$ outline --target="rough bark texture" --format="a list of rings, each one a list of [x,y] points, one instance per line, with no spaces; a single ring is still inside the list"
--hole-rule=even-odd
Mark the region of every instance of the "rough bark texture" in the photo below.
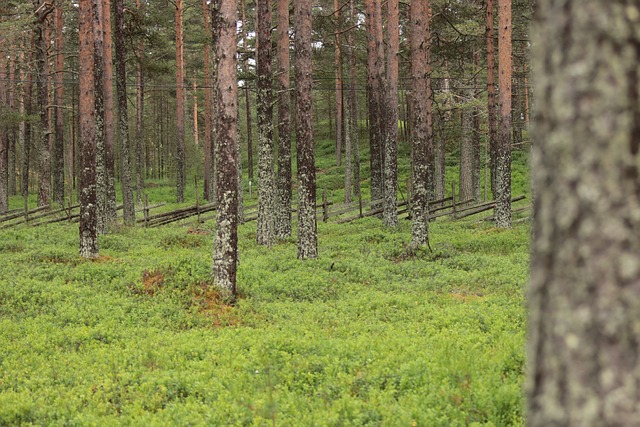
[[[217,126],[219,102],[218,103],[217,88],[214,92],[216,96],[212,96],[212,107],[210,112],[211,128],[211,149],[210,153],[211,159],[211,168],[209,178],[209,192],[211,199],[217,202],[217,170],[220,159],[216,153],[217,141]],[[211,61],[212,65],[212,81],[217,83],[217,78],[218,68],[216,64],[218,63],[217,50],[218,41],[220,36],[220,4],[221,0],[210,0],[211,16],[211,21],[210,30],[211,34],[212,54]]]
[[[115,174],[115,156],[116,132],[114,116],[113,71],[113,61],[111,27],[111,0],[102,0],[103,12],[103,73],[104,81],[103,85],[104,93],[104,117],[105,163],[107,186],[105,210],[103,214],[107,223],[115,223],[117,218],[116,201]]]
[[[272,88],[271,41],[272,14],[271,9],[271,0],[257,0],[256,14],[257,30],[257,110],[258,132],[258,214],[256,240],[259,245],[271,246],[275,241],[274,225],[275,215],[275,191],[274,158]]]
[[[219,105],[217,125],[217,152],[221,158],[217,170],[217,209],[216,232],[213,259],[213,282],[224,300],[236,300],[236,277],[238,252],[237,239],[237,202],[237,143],[237,107],[236,58],[236,0],[220,0],[219,23],[220,35],[217,45],[218,68],[217,75],[217,94]]]
[[[499,77],[499,113],[498,135],[495,166],[496,170],[495,191],[496,196],[495,223],[498,228],[511,228],[511,104],[512,47],[511,36],[511,0],[499,0]]]
[[[471,113],[471,117],[472,133],[471,137],[472,151],[472,196],[475,201],[480,201],[481,197],[481,149],[480,126],[480,112],[475,97],[475,93],[471,93],[474,102]],[[479,52],[474,52],[474,70],[473,87],[477,88],[479,84],[477,77],[479,70]]]
[[[106,234],[108,221],[105,214],[106,210],[107,192],[107,177],[105,161],[106,155],[106,149],[104,137],[104,129],[105,123],[104,116],[105,112],[104,103],[104,61],[103,57],[104,49],[103,43],[104,39],[103,34],[103,12],[101,0],[91,0],[92,6],[92,15],[93,39],[94,47],[93,51],[94,95],[94,110],[95,130],[94,130],[96,149],[96,171],[97,229],[99,234]]]
[[[54,131],[55,136],[52,155],[53,187],[53,202],[64,205],[64,195],[65,191],[64,184],[64,116],[63,112],[64,94],[63,74],[64,68],[64,54],[63,50],[64,46],[63,21],[63,6],[61,1],[57,1],[55,6],[54,17],[55,41],[55,50],[54,99],[55,110]]]
[[[376,23],[375,2],[378,0],[365,0],[366,12],[367,56],[367,84],[368,100],[370,152],[370,183],[371,201],[377,201],[383,198],[383,176],[382,147],[381,116],[380,111],[381,89],[380,85],[381,81],[378,77],[378,50],[376,40]]]
[[[94,258],[98,256],[96,186],[95,162],[96,158],[94,103],[94,45],[92,29],[93,19],[93,6],[91,0],[81,0],[79,4],[79,21],[80,25],[79,40],[79,90],[80,94],[79,113],[79,124],[81,148],[80,200],[79,251],[81,256],[87,258]]]
[[[342,159],[343,127],[343,80],[341,34],[341,26],[342,20],[341,7],[338,0],[334,0],[334,19],[336,20],[335,43],[335,54],[334,58],[335,70],[335,87],[336,131],[335,135],[336,139],[336,165],[341,167]]]
[[[48,41],[46,28],[48,24],[47,17],[50,14],[52,5],[48,7],[44,5],[44,14],[40,14],[35,26],[36,48],[37,84],[38,110],[39,108],[40,125],[38,131],[38,207],[50,205],[51,201],[51,159],[50,136],[50,124],[48,111],[49,101],[50,101],[48,88],[49,76],[49,68]],[[43,2],[41,1],[34,1],[34,6],[37,10]]]
[[[384,203],[383,222],[388,227],[396,227],[398,223],[398,213],[397,194],[398,190],[397,149],[398,125],[398,70],[399,62],[398,58],[400,49],[399,38],[399,10],[398,0],[389,0],[387,4],[388,12],[388,22],[387,27],[389,46],[387,51],[388,83],[388,88],[385,92],[386,98],[385,118],[386,122],[384,138]]]
[[[12,123],[8,131],[8,172],[7,189],[10,196],[16,195],[16,141],[18,137],[17,132],[18,130],[16,125]],[[7,93],[7,100],[8,106],[11,111],[15,111],[16,107],[16,84],[10,84]],[[16,60],[13,55],[9,60],[9,65],[8,69],[9,81],[12,82],[15,80],[16,66]]]
[[[29,190],[29,183],[31,143],[31,131],[32,129],[30,121],[25,121],[24,126],[24,138],[22,164],[21,173],[22,171],[21,182],[21,192],[25,202],[28,198]],[[32,111],[33,75],[30,71],[28,65],[26,65],[22,71],[21,69],[21,80],[25,81],[24,94],[24,113],[30,115]],[[35,38],[33,33],[28,44],[31,48],[27,58],[26,64],[30,64],[33,57]]]
[[[176,150],[176,199],[178,203],[184,202],[184,192],[186,181],[185,152],[184,109],[184,74],[183,35],[183,0],[176,0],[175,5],[176,54]]]
[[[278,95],[278,148],[277,152],[278,160],[277,190],[275,228],[276,237],[282,239],[289,237],[292,233],[291,220],[292,181],[291,154],[291,115],[290,76],[289,9],[289,0],[278,0],[277,9],[277,38],[278,42],[277,51]]]
[[[535,194],[531,278],[528,298],[529,320],[527,395],[528,426],[633,426],[640,420],[640,373],[638,364],[640,335],[640,265],[637,260],[640,249],[639,149],[640,145],[640,11],[636,2],[583,0],[542,0],[537,2],[534,62],[539,64],[534,76],[537,91],[534,128],[533,165]]]
[[[468,200],[473,198],[473,139],[472,114],[470,105],[465,105],[462,109],[461,113],[462,117],[461,123],[462,131],[462,135],[460,147],[459,187],[459,194],[460,200]],[[465,103],[472,103],[472,96],[471,89],[466,89],[464,99]]]
[[[486,37],[487,61],[487,110],[489,149],[491,180],[491,188],[495,200],[496,197],[495,183],[496,175],[497,141],[497,117],[496,110],[495,63],[495,42],[494,19],[495,5],[494,0],[486,0],[486,27],[485,31]]]
[[[317,227],[315,210],[316,192],[316,183],[312,119],[312,99],[311,95],[312,83],[312,54],[311,47],[312,23],[311,16],[312,4],[311,0],[296,0],[294,4],[295,52],[296,108],[296,139],[298,187],[298,259],[317,258],[318,254],[317,243]]]
[[[8,209],[8,158],[9,144],[8,133],[4,125],[0,125],[0,213],[5,213]],[[0,52],[0,114],[4,112],[3,110],[8,109],[8,102],[7,94],[8,90],[7,77],[7,69],[6,52]],[[5,42],[1,38],[0,42]]]
[[[135,209],[132,185],[132,173],[131,169],[128,115],[126,79],[126,43],[124,31],[124,0],[115,0],[114,26],[115,34],[116,74],[116,87],[118,107],[118,120],[121,172],[120,174],[121,178],[124,209],[123,207],[124,224],[132,227],[135,223]]]
[[[413,113],[412,134],[413,138],[412,161],[412,186],[413,190],[411,206],[412,210],[412,246],[424,246],[429,244],[428,209],[428,167],[427,163],[429,142],[428,116],[429,111],[427,103],[431,96],[428,90],[427,82],[429,78],[428,71],[428,45],[424,42],[429,24],[428,16],[429,0],[411,2],[410,16],[411,28],[410,42],[411,46],[411,65]],[[426,94],[423,96],[418,96],[414,94]]]

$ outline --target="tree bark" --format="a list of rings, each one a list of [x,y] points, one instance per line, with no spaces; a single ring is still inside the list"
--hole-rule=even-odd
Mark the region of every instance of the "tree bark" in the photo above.
[[[511,15],[511,0],[499,0],[499,89],[499,109],[500,113],[498,131],[498,139],[496,155],[496,181],[495,185],[496,195],[495,224],[500,228],[511,228],[511,85],[512,68]]]
[[[114,26],[115,32],[115,45],[116,67],[116,87],[118,107],[118,118],[119,138],[120,146],[121,178],[124,209],[123,207],[124,224],[132,227],[135,223],[135,209],[132,185],[128,115],[126,79],[126,45],[124,29],[124,0],[115,0]]]
[[[64,205],[65,194],[64,181],[64,116],[63,112],[64,96],[64,86],[63,82],[64,62],[63,5],[62,1],[58,0],[55,4],[54,18],[55,40],[55,66],[54,83],[55,87],[54,94],[55,115],[54,126],[54,131],[55,137],[53,147],[52,160],[53,182],[53,199],[55,203]]]
[[[29,46],[26,64],[24,68],[21,72],[21,80],[25,81],[24,94],[24,112],[27,116],[32,114],[33,77],[33,75],[29,70],[29,66],[32,62],[35,50],[35,34],[32,33],[28,42],[24,44]],[[31,140],[32,128],[30,120],[24,121],[24,139],[22,163],[21,190],[25,203],[28,199],[29,189],[30,160],[31,152]]]
[[[184,202],[184,193],[186,181],[185,152],[185,144],[184,117],[185,113],[184,106],[184,80],[183,29],[183,0],[176,0],[175,5],[175,20],[176,42],[176,142],[176,187],[177,195],[176,200],[178,204]]]
[[[410,11],[411,27],[410,41],[411,45],[411,64],[413,116],[412,131],[413,140],[412,159],[412,186],[413,190],[411,208],[412,206],[412,246],[429,246],[428,207],[428,153],[430,145],[428,128],[430,111],[428,103],[431,99],[430,86],[426,83],[430,77],[428,50],[429,46],[424,42],[430,25],[429,0],[412,2]]]
[[[144,44],[144,39],[142,36],[137,45],[136,83],[136,151],[135,155],[136,159],[136,188],[137,202],[141,204],[143,202],[144,186],[144,124],[144,77],[142,67],[145,55]],[[140,0],[136,0],[136,7],[140,16],[144,13],[142,4]],[[197,117],[195,117],[196,122],[197,124]]]
[[[383,219],[386,227],[396,227],[398,223],[398,211],[397,194],[398,190],[397,149],[398,127],[398,86],[399,62],[398,58],[400,50],[399,35],[399,7],[398,0],[389,0],[387,3],[388,13],[387,34],[388,32],[389,46],[387,52],[388,88],[385,92],[387,99],[385,104],[388,108],[386,116],[387,121],[384,144],[384,206]]]
[[[8,167],[8,160],[9,142],[7,126],[0,123],[0,213],[5,213],[8,209],[8,176],[9,172]],[[8,107],[8,88],[7,79],[8,75],[7,70],[8,66],[5,52],[0,52],[0,113],[4,112],[3,110]],[[0,38],[0,43],[5,44],[6,40]]]
[[[382,140],[380,105],[382,88],[380,87],[381,79],[378,78],[378,50],[376,36],[376,25],[375,2],[378,0],[365,0],[366,12],[367,54],[367,81],[369,124],[370,166],[370,189],[372,201],[377,201],[383,198],[383,183]],[[376,205],[371,208],[376,208],[380,206]]]
[[[96,159],[94,85],[94,59],[93,20],[94,13],[92,0],[80,0],[79,7],[79,81],[80,103],[79,107],[81,152],[81,162],[80,187],[81,191],[79,232],[80,236],[79,251],[81,256],[85,258],[94,258],[98,256],[96,193],[96,178],[95,169]]]
[[[533,32],[534,60],[538,66],[533,78],[537,93],[532,152],[535,194],[531,276],[528,297],[527,422],[531,426],[635,426],[640,418],[638,361],[640,336],[640,265],[637,260],[640,249],[639,149],[640,139],[639,33],[640,15],[637,5],[622,1],[569,0],[561,1],[537,1],[536,22]]]
[[[292,184],[291,151],[291,120],[290,71],[289,12],[289,0],[278,0],[277,7],[277,41],[278,107],[278,166],[275,228],[276,238],[283,239],[288,237],[292,234],[291,217]]]
[[[486,37],[487,61],[487,111],[488,129],[489,151],[491,179],[491,189],[495,200],[497,196],[495,183],[496,181],[497,136],[497,120],[495,100],[496,96],[495,77],[495,44],[494,19],[495,5],[494,0],[486,0],[486,27],[485,31]]]
[[[213,96],[211,64],[212,47],[210,36],[204,46],[204,120],[205,124],[204,147],[204,199],[213,202],[214,198],[210,191],[210,179],[212,164],[211,148],[212,146],[212,127],[211,118],[212,100]],[[205,32],[207,35],[211,29],[210,11],[207,0],[202,0],[203,23]]]
[[[463,93],[464,104],[461,110],[461,127],[462,135],[460,147],[459,187],[460,192],[459,194],[460,200],[468,200],[473,199],[473,146],[472,108],[469,104],[473,102],[471,89],[465,89]]]
[[[217,139],[217,151],[221,158],[217,168],[217,208],[216,233],[213,260],[213,282],[223,300],[232,301],[236,299],[236,277],[238,252],[237,239],[237,201],[237,148],[238,141],[237,132],[237,115],[236,48],[236,25],[237,5],[235,0],[220,0],[219,21],[220,36],[216,47],[218,60],[217,81],[217,95],[219,101]]]
[[[247,130],[247,152],[248,174],[249,183],[254,182],[253,139],[253,134],[251,108],[250,84],[250,80],[245,79],[244,86],[246,122]],[[248,28],[247,30],[246,7],[246,0],[242,0],[241,4],[242,16],[242,37],[244,50],[248,52],[247,38]],[[246,57],[242,64],[243,73],[248,76],[249,70]]]
[[[341,167],[342,159],[343,127],[343,81],[341,34],[341,27],[342,19],[341,8],[338,0],[334,0],[334,18],[336,22],[336,29],[334,37],[335,41],[335,55],[334,59],[335,67],[335,97],[336,119],[336,131],[335,135],[336,139],[336,165]]]
[[[106,200],[105,209],[103,213],[105,219],[108,224],[115,223],[117,216],[116,204],[115,171],[115,156],[116,134],[114,115],[113,74],[113,59],[111,29],[111,0],[102,0],[103,14],[103,74],[104,80],[103,84],[104,96],[104,134],[105,152],[104,150],[106,177]]]
[[[312,83],[312,53],[311,49],[312,21],[311,16],[312,4],[311,0],[295,0],[294,5],[295,54],[296,106],[296,139],[298,187],[298,259],[317,258],[318,254],[317,243],[317,227],[315,210],[316,194],[316,183],[312,118],[312,99],[311,95]]]
[[[94,98],[94,134],[96,149],[96,158],[95,162],[96,168],[95,174],[96,184],[96,195],[97,205],[96,209],[97,221],[97,230],[99,234],[106,234],[108,221],[106,215],[107,191],[107,176],[105,160],[106,158],[106,148],[104,136],[105,119],[104,96],[104,50],[103,19],[104,12],[101,0],[91,0],[92,6],[92,25],[94,49],[93,48]]]
[[[355,51],[355,27],[349,33],[349,40],[350,84],[350,89],[348,102],[349,106],[349,110],[351,142],[353,149],[353,170],[354,196],[359,197],[361,193],[360,182],[360,163],[359,140],[358,107],[357,109],[357,67]],[[350,14],[350,19],[353,26],[356,22],[356,17],[354,0],[349,0]]]

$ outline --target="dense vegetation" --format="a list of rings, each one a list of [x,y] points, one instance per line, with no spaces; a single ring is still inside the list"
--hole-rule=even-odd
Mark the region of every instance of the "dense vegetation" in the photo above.
[[[77,225],[53,225],[37,228],[21,227],[2,232],[0,251],[0,424],[94,425],[123,424],[154,425],[402,425],[436,426],[465,425],[516,425],[524,423],[522,387],[525,332],[524,288],[528,273],[529,223],[517,222],[511,230],[500,230],[475,218],[457,221],[439,219],[431,225],[431,252],[409,250],[410,222],[403,220],[397,230],[384,229],[379,219],[370,218],[346,224],[319,223],[319,260],[296,261],[295,237],[270,248],[255,246],[255,221],[241,226],[238,286],[241,297],[235,307],[220,305],[205,284],[210,283],[213,221],[197,227],[194,222],[154,229],[126,228],[101,237],[101,258],[89,262],[78,257]],[[335,201],[341,200],[340,168],[333,167],[331,142],[319,144],[319,188],[335,189]],[[514,168],[514,195],[527,192],[526,153],[516,152]],[[155,181],[148,189],[151,202],[174,192],[168,181]],[[184,194],[193,198],[193,187]],[[13,207],[22,203],[15,197]]]

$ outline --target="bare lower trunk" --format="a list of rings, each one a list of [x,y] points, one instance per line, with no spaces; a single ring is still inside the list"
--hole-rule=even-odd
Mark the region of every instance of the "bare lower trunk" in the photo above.
[[[353,166],[354,196],[359,198],[361,194],[360,183],[360,164],[359,141],[359,130],[357,104],[357,74],[355,50],[354,48],[355,42],[355,28],[349,34],[349,44],[350,48],[349,52],[350,72],[350,87],[348,103],[349,103],[349,121],[351,129],[350,131],[353,149],[354,161]],[[356,18],[354,0],[349,0],[350,13],[350,17],[352,25],[356,22]]]
[[[398,0],[389,0],[387,4],[388,10],[388,24],[389,44],[387,55],[388,73],[388,88],[384,91],[386,96],[385,109],[387,113],[384,137],[384,208],[383,219],[386,227],[396,227],[398,223],[398,213],[397,194],[398,190],[397,169],[398,104],[398,57],[400,49],[399,42],[399,29]]]
[[[64,118],[63,110],[64,96],[63,74],[64,68],[64,57],[63,48],[64,43],[62,2],[58,1],[54,13],[55,45],[55,68],[54,81],[55,87],[54,96],[55,114],[54,127],[55,125],[52,159],[53,183],[53,196],[54,202],[59,204],[64,205]]]
[[[338,0],[334,0],[334,17],[337,22],[335,36],[335,56],[334,60],[335,66],[335,85],[336,131],[335,135],[336,141],[336,165],[341,167],[342,159],[343,127],[343,117],[342,64],[341,28],[341,9]]]
[[[290,92],[290,77],[289,14],[289,0],[279,0],[277,10],[278,16],[277,35],[278,45],[277,49],[278,97],[278,166],[275,229],[276,237],[282,239],[289,237],[292,231],[291,222],[292,177],[291,158],[291,133],[290,126],[291,120],[290,107],[291,101]]]
[[[94,131],[96,154],[96,167],[95,176],[96,182],[96,197],[97,233],[106,235],[108,222],[106,214],[107,192],[107,176],[105,160],[106,158],[106,148],[104,136],[105,121],[104,117],[105,113],[104,102],[104,62],[103,55],[104,51],[103,42],[103,24],[102,20],[104,13],[101,0],[91,0],[92,6],[93,39],[94,47],[93,51],[94,95]]]
[[[498,139],[495,168],[496,172],[495,189],[496,198],[495,219],[496,226],[502,228],[511,228],[511,105],[511,80],[512,70],[511,27],[511,0],[499,0],[499,83],[500,87],[499,98],[499,107],[500,113],[498,129]]]
[[[216,233],[213,258],[213,283],[220,293],[223,300],[232,301],[236,299],[236,278],[238,251],[237,240],[237,229],[238,223],[237,212],[238,204],[237,191],[238,187],[237,174],[237,95],[236,72],[236,0],[220,0],[219,21],[220,36],[217,45],[218,68],[217,77],[217,94],[219,105],[218,116],[217,151],[220,156],[217,184],[217,208]]]
[[[298,259],[317,258],[318,254],[317,243],[317,228],[315,211],[316,193],[316,183],[312,120],[312,100],[311,96],[312,82],[312,55],[311,47],[312,23],[311,16],[312,4],[311,0],[295,0],[294,5],[295,52],[296,100],[296,135],[298,187]]]
[[[496,197],[496,187],[495,189],[496,173],[497,143],[497,120],[495,100],[496,96],[495,77],[495,68],[494,13],[495,5],[494,0],[486,0],[486,33],[487,55],[487,101],[488,133],[490,160],[491,182],[491,188],[495,200]]]
[[[103,33],[104,37],[103,44],[103,73],[104,81],[103,85],[104,93],[104,119],[105,123],[104,130],[105,149],[104,154],[105,158],[106,180],[106,200],[104,216],[107,223],[115,223],[117,218],[116,201],[116,193],[115,182],[116,178],[115,167],[115,156],[116,130],[114,116],[113,73],[113,61],[111,27],[111,0],[102,0],[103,10]]]
[[[46,206],[51,204],[51,160],[50,137],[50,125],[48,107],[50,102],[48,89],[49,75],[49,58],[48,51],[49,41],[47,35],[47,17],[52,10],[52,4],[42,6],[44,10],[37,21],[35,29],[36,45],[37,83],[37,89],[40,123],[37,134],[38,146],[38,206]],[[37,10],[41,2],[37,1],[34,4]]]
[[[0,213],[5,213],[8,209],[8,155],[9,147],[8,132],[5,125],[0,125]],[[7,83],[7,63],[5,54],[2,54],[2,58],[0,58],[0,112],[4,109],[7,99],[8,86]],[[5,42],[1,38],[0,42]]]
[[[144,39],[141,38],[137,46],[138,63],[136,65],[136,151],[135,155],[136,159],[136,188],[137,202],[141,204],[143,200],[144,188],[144,120],[144,79],[142,67],[142,62],[145,54],[144,47]],[[136,8],[142,17],[144,12],[142,5],[141,0],[136,0]]]
[[[178,203],[184,202],[184,193],[186,181],[185,154],[184,115],[184,97],[183,92],[184,78],[183,73],[184,69],[183,48],[183,4],[182,0],[176,0],[175,5],[176,50],[176,134],[177,138],[176,143],[176,188],[177,194],[176,199]]]

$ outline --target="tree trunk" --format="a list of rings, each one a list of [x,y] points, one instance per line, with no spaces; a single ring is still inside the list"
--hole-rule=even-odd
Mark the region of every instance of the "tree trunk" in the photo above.
[[[136,144],[136,189],[137,201],[140,205],[143,201],[144,187],[144,163],[143,161],[144,155],[144,79],[142,65],[145,56],[144,43],[144,39],[142,36],[137,45],[137,54],[138,60],[136,66]],[[136,7],[141,17],[144,13],[142,4],[140,0],[136,0]],[[194,119],[197,121],[197,117]]]
[[[176,150],[176,177],[177,203],[184,203],[184,193],[186,181],[185,150],[184,117],[185,113],[184,106],[184,96],[183,92],[184,83],[183,30],[183,0],[176,0],[175,5],[176,54]]]
[[[298,259],[317,258],[318,254],[317,243],[317,227],[315,210],[316,194],[316,181],[313,136],[312,119],[312,98],[311,94],[312,86],[312,21],[311,17],[312,5],[311,0],[295,0],[294,5],[295,52],[296,108],[296,137],[298,188]]]
[[[398,58],[400,50],[399,37],[399,7],[398,0],[389,0],[387,4],[388,12],[388,26],[389,46],[387,52],[388,82],[388,90],[385,90],[387,111],[386,116],[387,122],[384,143],[384,208],[383,219],[386,227],[396,227],[398,223],[398,205],[397,201],[398,183],[397,176],[398,172],[397,167],[398,108],[398,72],[399,63]]]
[[[512,50],[511,45],[511,0],[499,0],[499,107],[500,113],[498,131],[498,138],[496,164],[496,181],[495,185],[496,193],[495,224],[500,228],[511,228],[511,105]]]
[[[32,62],[35,50],[35,34],[32,32],[28,46],[30,47],[25,66],[21,73],[21,80],[25,81],[24,94],[24,114],[28,115],[32,114],[33,77],[33,73],[30,72],[29,66]],[[31,139],[32,129],[31,122],[28,120],[24,122],[24,143],[23,148],[21,186],[22,195],[25,201],[28,199],[29,189],[30,160],[31,152]]]
[[[640,268],[637,259],[640,248],[640,213],[638,157],[640,141],[639,67],[640,63],[638,23],[640,16],[637,5],[622,1],[569,0],[561,2],[547,0],[537,2],[534,36],[535,86],[537,90],[533,155],[534,189],[535,193],[531,277],[528,296],[529,332],[527,366],[527,425],[535,426],[633,426],[640,420],[638,359],[640,336]]]
[[[494,199],[497,197],[496,188],[496,169],[497,147],[497,120],[495,100],[496,96],[495,77],[495,43],[494,39],[495,35],[494,30],[494,0],[486,0],[486,34],[487,56],[487,104],[488,132],[490,164],[491,180],[491,188]]]
[[[472,108],[469,104],[473,102],[472,89],[465,89],[463,98],[464,102],[461,109],[462,117],[461,121],[462,135],[460,147],[459,187],[460,193],[460,200],[468,200],[473,199],[473,143]]]
[[[357,110],[357,66],[354,45],[355,47],[355,28],[349,32],[349,45],[350,77],[349,108],[351,143],[353,147],[353,170],[354,196],[359,197],[361,193],[360,184],[360,164],[359,141],[358,108]],[[350,19],[353,26],[356,22],[356,18],[354,0],[349,0],[350,12]]]
[[[382,156],[382,141],[380,105],[381,97],[381,87],[379,87],[381,81],[378,77],[378,50],[376,40],[376,25],[375,0],[365,0],[366,12],[367,56],[367,84],[369,119],[370,169],[370,183],[371,201],[379,201],[383,197]],[[377,204],[371,208],[380,207]]]
[[[63,22],[63,6],[62,1],[58,0],[55,5],[54,19],[55,39],[55,68],[54,81],[55,89],[54,93],[55,117],[54,123],[55,131],[54,130],[55,137],[53,147],[52,160],[53,182],[53,202],[64,205],[65,194],[64,181],[64,116],[63,112],[64,94],[63,74],[64,70],[64,55],[63,51],[64,45]]]
[[[341,167],[342,159],[343,125],[343,103],[342,52],[340,31],[342,22],[339,2],[338,0],[334,0],[334,19],[336,20],[335,43],[335,97],[336,119],[336,131],[335,135],[336,139],[336,165]]]
[[[48,92],[49,72],[48,41],[46,28],[48,24],[47,19],[52,10],[53,5],[44,2],[40,0],[34,0],[34,9],[42,11],[37,16],[35,27],[36,47],[37,81],[38,104],[39,108],[40,126],[38,130],[38,206],[47,206],[51,204],[51,160],[50,137],[50,126],[48,110],[49,103],[49,90]]]
[[[220,293],[223,300],[234,301],[236,296],[236,277],[238,252],[237,239],[237,202],[237,147],[238,142],[237,131],[237,93],[236,70],[236,26],[237,4],[235,0],[220,0],[219,23],[220,36],[216,47],[218,60],[217,81],[217,95],[219,104],[217,138],[217,151],[221,158],[217,168],[217,208],[216,233],[213,260],[213,283]]]
[[[104,72],[103,17],[104,13],[101,0],[91,0],[92,6],[92,25],[94,49],[93,48],[94,98],[94,133],[96,150],[95,154],[96,158],[95,162],[96,168],[95,174],[96,184],[96,196],[97,206],[96,210],[97,220],[97,232],[100,234],[106,234],[107,230],[106,205],[107,199],[107,177],[105,161],[106,155],[106,149],[104,135],[105,120],[104,95]]]
[[[96,177],[95,168],[96,160],[94,87],[94,44],[92,28],[94,11],[92,0],[80,0],[79,7],[79,81],[80,103],[79,114],[80,122],[81,160],[82,170],[80,176],[81,197],[80,202],[80,219],[79,232],[80,236],[79,251],[81,256],[85,258],[94,258],[98,255],[96,192]]]
[[[480,201],[481,197],[481,149],[480,126],[480,112],[475,99],[476,94],[472,92],[474,104],[471,111],[472,139],[472,198],[476,201]],[[479,52],[474,52],[474,70],[473,87],[475,88],[479,87],[477,77],[480,68],[479,61]]]
[[[288,237],[292,234],[291,219],[292,180],[291,155],[291,132],[290,128],[291,122],[290,70],[289,15],[289,0],[278,0],[277,9],[277,42],[278,105],[278,166],[275,228],[276,238],[283,239]]]
[[[214,197],[210,192],[210,179],[212,164],[211,150],[212,144],[212,125],[211,120],[212,98],[213,98],[211,65],[212,47],[210,38],[208,38],[204,48],[204,120],[205,124],[204,147],[204,199],[208,201],[213,201]],[[203,23],[205,34],[209,34],[211,25],[210,12],[207,0],[202,0]]]
[[[116,87],[118,107],[118,117],[119,139],[120,144],[121,178],[124,210],[123,208],[124,224],[132,227],[135,223],[135,209],[132,184],[128,119],[128,113],[126,79],[126,45],[124,27],[124,0],[115,0],[115,11],[114,18],[115,40],[116,72],[117,77],[116,82]]]
[[[274,223],[275,193],[274,170],[273,114],[272,95],[271,36],[272,19],[271,6],[271,0],[257,0],[256,12],[257,30],[257,108],[259,157],[258,162],[258,212],[256,240],[259,245],[271,246],[275,242]]]
[[[424,42],[430,25],[429,0],[412,2],[410,7],[411,27],[410,41],[411,45],[411,64],[413,115],[412,134],[413,138],[412,161],[412,245],[417,246],[429,246],[428,210],[428,153],[430,145],[428,128],[430,109],[428,105],[431,95],[427,82],[430,77],[428,50],[429,46]]]
[[[5,213],[8,209],[8,176],[9,172],[8,167],[8,162],[9,140],[8,136],[7,125],[0,123],[0,213]],[[8,103],[8,99],[7,66],[6,53],[1,52],[0,63],[0,113],[3,113]],[[6,40],[0,38],[0,43],[5,44]]]
[[[102,0],[103,12],[103,73],[104,81],[103,85],[104,95],[104,118],[105,122],[104,131],[105,155],[106,185],[106,199],[105,210],[103,214],[108,224],[115,223],[117,218],[115,181],[116,177],[115,170],[115,156],[116,132],[114,116],[113,73],[113,59],[111,29],[111,0]]]
[[[17,126],[12,122],[8,130],[8,157],[7,164],[8,168],[7,187],[8,195],[11,196],[16,195],[16,150]],[[11,111],[16,111],[16,83],[8,84],[7,99],[7,105]],[[15,82],[16,64],[16,58],[12,55],[8,61],[8,76],[9,82]]]
[[[246,113],[247,139],[247,152],[248,174],[249,183],[254,182],[253,139],[253,134],[251,108],[250,85],[250,80],[245,78],[244,85],[244,89]],[[248,31],[247,27],[246,10],[246,1],[242,0],[241,4],[242,16],[242,33],[243,47],[246,52],[249,51],[247,43],[247,35]],[[246,56],[242,64],[243,73],[247,75],[249,71]]]
[[[212,160],[211,165],[209,188],[210,197],[217,202],[217,170],[220,159],[216,151],[217,144],[217,126],[219,101],[217,97],[217,89],[216,96],[212,96],[212,105],[210,117],[211,121],[211,151],[210,155]],[[220,4],[221,0],[213,0],[210,2],[211,12],[211,26],[210,26],[212,45],[213,47],[211,60],[213,65],[212,70],[212,81],[217,82],[217,68],[216,64],[218,63],[217,50],[218,41],[220,37]]]

